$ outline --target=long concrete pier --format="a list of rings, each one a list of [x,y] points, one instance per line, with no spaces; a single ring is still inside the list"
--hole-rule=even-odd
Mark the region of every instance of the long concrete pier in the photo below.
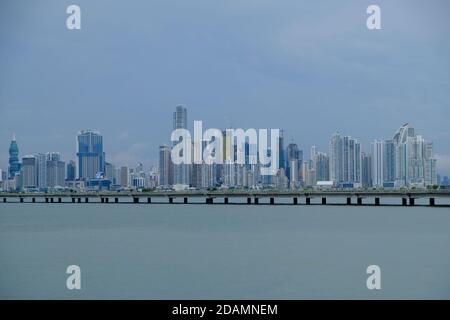
[[[446,207],[450,207],[450,190],[402,190],[388,191],[344,190],[322,191],[250,191],[240,190],[236,191],[226,190],[216,191],[184,191],[180,192],[170,191],[138,192],[71,192],[49,193],[0,193],[0,203],[99,203],[110,204],[129,203],[136,204],[143,203],[150,204],[155,203],[180,204],[223,204],[228,205],[235,204],[258,205],[352,205],[359,206],[368,205],[379,206],[388,205],[411,206],[420,205]]]

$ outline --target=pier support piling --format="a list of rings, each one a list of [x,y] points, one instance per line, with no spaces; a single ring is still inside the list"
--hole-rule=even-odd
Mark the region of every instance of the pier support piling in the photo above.
[[[101,203],[104,203],[105,201],[105,200],[102,196],[101,198]]]
[[[34,202],[35,204],[36,200],[33,196],[32,201],[33,204]]]
[[[24,200],[21,196],[20,198],[20,202],[23,203],[24,201]]]
[[[251,199],[249,196],[247,199],[247,204],[251,204]]]
[[[298,199],[299,198],[295,197],[293,199],[293,204],[296,205],[298,204]]]
[[[186,196],[184,199],[184,204],[187,204],[188,203],[188,199]]]
[[[58,203],[61,203],[62,202],[62,198],[58,198]]]
[[[351,205],[351,197],[347,197],[347,205]]]
[[[3,202],[6,203],[6,198],[3,198]]]
[[[435,206],[435,198],[429,198],[429,205],[431,206]]]
[[[327,199],[324,197],[322,197],[322,205],[326,205],[327,203]]]
[[[363,201],[362,203],[362,198],[360,197],[357,198],[357,203],[358,205],[362,205]]]
[[[377,197],[375,199],[375,205],[378,206],[380,205],[380,199],[381,198]]]
[[[148,197],[147,199],[147,203],[151,203],[151,197]]]
[[[255,197],[254,199],[254,203],[257,204],[259,204],[259,198]]]
[[[407,198],[402,198],[402,206],[406,206],[407,204]]]
[[[414,206],[415,204],[415,199],[413,198],[409,198],[409,204],[410,206]]]
[[[311,204],[311,198],[307,197],[306,200],[306,204],[309,205]]]
[[[85,199],[85,203],[88,203],[89,202],[89,198],[87,196]]]
[[[138,197],[134,197],[133,200],[134,203],[139,203],[139,198]]]
[[[119,199],[117,197],[114,199],[115,203],[118,203],[119,201]]]
[[[169,203],[172,204],[173,204],[173,198],[171,197],[169,197]]]
[[[109,203],[109,198],[105,198],[105,202],[108,203]]]
[[[273,205],[274,205],[275,201],[273,200],[275,200],[272,196],[270,199],[270,204]]]
[[[47,198],[45,198],[45,203],[48,203],[49,201],[49,199]]]
[[[227,204],[229,203],[229,198],[227,197],[224,198],[224,203]]]
[[[78,198],[78,203],[81,203],[81,198]]]
[[[72,197],[72,203],[75,203],[75,198]]]

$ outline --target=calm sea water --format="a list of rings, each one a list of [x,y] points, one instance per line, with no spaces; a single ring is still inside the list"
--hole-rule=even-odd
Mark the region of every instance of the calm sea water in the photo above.
[[[450,298],[450,210],[446,208],[404,207],[289,206],[257,206],[133,204],[2,204],[0,206],[0,298],[39,299],[55,298],[70,299],[84,298],[165,299],[291,299],[314,298],[403,298]],[[66,267],[73,264],[81,267],[81,290],[66,290]],[[366,267],[373,264],[381,266],[381,290],[368,290],[366,286]]]

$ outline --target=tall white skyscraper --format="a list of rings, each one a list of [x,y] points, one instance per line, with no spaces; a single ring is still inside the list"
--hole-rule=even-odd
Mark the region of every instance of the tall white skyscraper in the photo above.
[[[416,135],[413,127],[408,122],[398,129],[393,139],[395,145],[395,160],[396,164],[395,171],[395,187],[412,187],[410,186],[425,187],[431,185],[437,184],[436,165],[436,160],[433,154],[433,146],[431,142],[426,142],[421,135]]]
[[[376,140],[371,144],[372,152],[372,173],[373,175],[372,180],[373,186],[379,188],[383,187],[384,177],[384,140]]]
[[[407,172],[408,163],[407,148],[406,144],[407,140],[407,137],[414,137],[414,129],[408,122],[398,129],[393,138],[395,145],[396,176],[395,181],[395,187],[405,187],[408,185]]]
[[[349,136],[342,136],[338,133],[336,133],[331,136],[329,147],[330,151],[330,179],[338,185],[352,184],[354,185],[360,184],[361,180],[361,144],[356,140]]]
[[[39,189],[43,189],[47,187],[47,165],[46,163],[47,159],[47,155],[42,153],[41,153],[37,155],[38,179],[37,178],[38,186]]]
[[[341,169],[343,165],[342,146],[342,141],[341,137],[338,132],[331,136],[329,147],[330,161],[330,179],[336,183],[343,181],[343,173]]]
[[[407,181],[408,185],[424,185],[425,181],[424,160],[424,144],[425,142],[422,136],[418,135],[420,136],[408,137],[406,143],[407,149]]]

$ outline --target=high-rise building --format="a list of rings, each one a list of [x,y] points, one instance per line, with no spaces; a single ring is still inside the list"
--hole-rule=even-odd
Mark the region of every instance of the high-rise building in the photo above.
[[[172,171],[171,151],[169,146],[165,145],[161,145],[159,148],[159,185],[165,188],[166,188],[170,187],[173,183],[172,179],[172,175],[173,169]]]
[[[9,154],[9,167],[8,171],[9,175],[9,179],[14,179],[15,175],[20,173],[19,151],[19,150],[14,133],[13,135],[11,143],[10,141]]]
[[[200,165],[201,167],[201,187],[203,188],[207,188],[214,187],[216,183],[216,175],[217,171],[215,169],[216,164],[208,164],[204,163]]]
[[[395,144],[394,140],[385,140],[384,143],[383,155],[384,159],[383,161],[384,179],[384,184],[388,184],[393,186],[395,181],[395,176],[396,164],[395,157],[396,151]]]
[[[173,129],[187,129],[187,109],[182,105],[178,105],[173,113]]]
[[[76,164],[74,160],[70,160],[67,165],[66,176],[66,180],[69,181],[74,181],[76,178]]]
[[[362,175],[361,179],[362,185],[363,187],[368,188],[372,187],[372,170],[373,166],[372,162],[372,158],[371,154],[367,154],[363,153],[361,155],[361,167]]]
[[[315,152],[315,161],[316,177],[316,181],[328,181],[330,180],[329,171],[329,158],[326,154],[321,152],[317,152],[316,154]]]
[[[21,175],[22,179],[22,187],[26,189],[32,188],[36,188],[37,186],[37,160],[35,156],[33,155],[29,155],[22,157]]]
[[[286,161],[284,145],[284,130],[281,129],[279,132],[279,142],[278,146],[279,150],[279,169],[284,169],[283,173],[285,173],[286,165]]]
[[[286,160],[287,164],[286,169],[286,174],[292,186],[292,182],[295,182],[295,184],[298,182],[300,177],[299,173],[303,161],[303,157],[300,158],[302,155],[296,143],[291,143],[287,146],[286,151]]]
[[[424,161],[425,157],[424,152],[424,148],[425,142],[422,136],[416,136],[412,137],[408,137],[406,142],[407,148],[407,154],[408,160],[407,164],[408,168],[407,173],[407,180],[408,184],[417,185],[424,185],[425,175]]]
[[[56,152],[46,153],[47,158],[46,165],[46,175],[47,173],[46,179],[47,187],[52,188],[65,186],[65,162],[61,160],[60,154]]]
[[[361,147],[359,142],[349,136],[342,136],[338,133],[336,133],[331,136],[329,147],[330,151],[330,180],[334,181],[336,185],[351,184],[359,184],[361,181]]]
[[[289,175],[288,178],[290,183],[290,187],[293,189],[298,187],[299,185],[299,161],[298,159],[296,160],[291,160],[288,164],[289,171]]]
[[[375,140],[372,144],[372,166],[373,164],[372,173],[373,177],[372,178],[372,182],[373,186],[378,188],[383,187],[384,177],[384,141],[382,140]]]
[[[316,183],[316,172],[314,168],[312,166],[312,161],[310,160],[308,161],[303,161],[302,167],[303,177],[304,178],[303,182],[304,186],[309,187],[314,186]]]
[[[433,155],[433,146],[431,142],[426,142],[422,136],[416,135],[413,127],[408,122],[401,127],[399,129],[394,136],[393,140],[395,144],[395,156],[396,166],[395,177],[396,175],[395,184],[396,187],[409,187],[414,186],[423,187],[436,184],[437,180],[436,173],[436,160]]]
[[[47,186],[47,155],[43,153],[39,153],[37,156],[37,165],[38,177],[37,181],[39,190],[40,189],[45,189]]]
[[[130,181],[129,174],[129,168],[126,166],[122,166],[120,169],[120,182],[119,182],[122,187],[128,187],[130,186],[129,179]]]
[[[189,185],[190,183],[189,179],[190,175],[190,165],[182,163],[184,164],[173,165],[173,184]],[[180,129],[187,129],[187,110],[183,105],[178,105],[173,113],[173,130]],[[174,142],[173,145],[177,144],[179,142]]]
[[[404,187],[408,186],[408,182],[407,173],[408,169],[407,142],[407,137],[415,137],[415,132],[413,127],[408,123],[406,123],[398,129],[393,138],[395,145],[395,150],[396,171],[395,187]]]
[[[95,179],[99,172],[104,172],[105,158],[105,154],[103,151],[103,139],[99,132],[88,130],[83,130],[78,133],[77,140],[78,173],[78,179],[84,180]]]
[[[431,142],[426,142],[424,148],[424,167],[425,185],[428,186],[432,186],[437,185],[439,184],[439,180],[437,176],[436,167],[437,160],[434,158],[433,149],[433,143]]]
[[[339,133],[336,133],[331,136],[329,147],[330,161],[330,180],[334,181],[336,184],[343,181],[343,173],[341,169],[343,167],[342,144],[342,139]]]
[[[105,162],[105,169],[104,178],[110,180],[112,184],[114,184],[116,183],[114,177],[114,172],[115,168],[114,165],[108,162]]]

